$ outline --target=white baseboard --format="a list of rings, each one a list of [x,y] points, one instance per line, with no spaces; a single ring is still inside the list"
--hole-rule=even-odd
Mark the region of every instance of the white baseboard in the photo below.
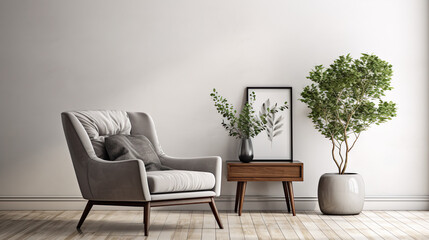
[[[86,204],[86,200],[79,196],[0,196],[0,210],[82,210]],[[364,210],[429,210],[429,196],[366,196]],[[278,196],[262,196],[250,195],[245,197],[245,201],[243,206],[243,210],[278,210],[282,211],[286,209],[285,201],[284,197]],[[318,210],[317,197],[295,197],[295,202],[297,211],[305,211]],[[234,207],[234,202],[235,196],[229,195],[225,195],[215,199],[219,210],[232,210]],[[198,205],[178,206],[159,208],[156,209],[187,210],[209,210],[209,207],[202,204]],[[111,210],[137,210],[137,208],[129,207],[107,206],[95,206],[94,210],[110,209]]]

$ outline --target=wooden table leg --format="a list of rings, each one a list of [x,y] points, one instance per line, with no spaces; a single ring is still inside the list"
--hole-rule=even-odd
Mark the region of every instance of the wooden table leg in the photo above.
[[[240,199],[241,192],[242,182],[237,182],[236,196],[235,201],[235,205],[234,212],[237,213],[238,206]]]
[[[282,183],[285,197],[287,208],[289,213],[291,212],[290,205],[289,193],[288,186],[286,181],[283,181]]]
[[[293,216],[296,216],[295,207],[294,199],[293,186],[291,181],[288,181],[287,183],[288,187],[290,200]]]
[[[242,210],[244,199],[245,193],[247,182],[245,181],[241,183],[241,188],[240,201],[239,206],[238,215],[241,216]]]

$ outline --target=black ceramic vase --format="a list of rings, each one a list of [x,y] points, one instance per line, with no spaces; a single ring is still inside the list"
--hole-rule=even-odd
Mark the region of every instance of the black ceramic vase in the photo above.
[[[250,138],[242,138],[241,141],[239,151],[239,159],[241,162],[248,163],[253,160],[253,149],[252,142]]]

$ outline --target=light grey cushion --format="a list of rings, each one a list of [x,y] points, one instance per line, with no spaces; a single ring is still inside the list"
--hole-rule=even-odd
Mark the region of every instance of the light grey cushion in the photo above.
[[[120,160],[139,159],[143,160],[145,165],[146,171],[172,170],[172,168],[162,165],[158,156],[155,151],[154,147],[147,137],[143,135],[113,135],[105,138],[105,147],[109,156],[110,160]]]
[[[92,143],[95,152],[97,156],[103,159],[108,159],[106,151],[104,147],[104,141],[106,136],[121,134],[125,135],[129,135],[131,131],[131,123],[129,118],[127,112],[124,111],[107,110],[103,111],[77,111],[73,113],[81,123],[88,135]]]
[[[215,182],[215,178],[213,174],[208,172],[191,171],[179,170],[171,170],[169,171],[157,171],[147,172],[147,177],[148,181],[149,189],[152,194],[160,193],[173,192],[182,192],[204,190],[210,190],[214,188]]]

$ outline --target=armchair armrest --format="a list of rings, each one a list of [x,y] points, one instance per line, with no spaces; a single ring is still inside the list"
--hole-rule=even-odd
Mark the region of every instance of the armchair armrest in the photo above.
[[[147,181],[147,177],[145,167],[143,161],[136,159],[117,161],[108,161],[98,158],[91,158],[88,164],[88,180],[93,199],[90,200],[119,201],[150,201],[151,198]]]
[[[215,185],[214,189],[216,196],[220,195],[221,186],[222,166],[222,159],[218,156],[197,157],[187,158],[181,158],[168,156],[164,154],[160,156],[162,164],[177,170],[185,170],[196,171],[211,172],[215,177]]]

